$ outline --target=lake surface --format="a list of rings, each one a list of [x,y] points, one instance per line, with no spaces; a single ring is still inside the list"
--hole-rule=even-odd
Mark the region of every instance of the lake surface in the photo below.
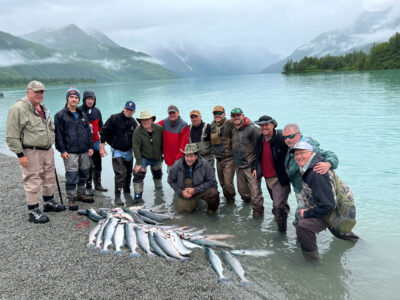
[[[178,223],[207,228],[207,233],[233,233],[237,237],[229,241],[239,248],[271,250],[272,254],[264,258],[246,258],[240,259],[251,280],[262,288],[264,297],[272,298],[391,299],[398,299],[400,291],[400,137],[400,70],[351,73],[312,74],[287,76],[275,74],[204,78],[105,84],[77,85],[82,94],[85,89],[95,90],[97,97],[97,106],[102,110],[104,121],[110,115],[121,111],[126,100],[135,100],[137,108],[136,118],[142,110],[147,110],[156,115],[158,120],[167,117],[167,105],[174,104],[178,106],[185,121],[190,122],[189,113],[192,109],[199,109],[203,115],[203,121],[212,122],[212,106],[222,105],[228,110],[239,106],[252,121],[265,114],[275,117],[281,129],[285,124],[295,122],[299,124],[305,136],[310,136],[319,141],[322,148],[333,151],[338,155],[340,162],[337,172],[341,178],[352,190],[356,201],[357,213],[357,223],[354,232],[362,238],[355,244],[334,238],[329,232],[323,232],[317,237],[321,259],[316,265],[305,262],[296,241],[295,228],[290,223],[294,218],[295,198],[291,194],[289,199],[291,210],[288,221],[288,231],[286,235],[278,235],[271,211],[272,205],[264,181],[263,188],[266,209],[264,219],[258,222],[252,220],[250,206],[244,205],[237,195],[235,205],[227,205],[222,197],[218,216],[210,217],[206,215],[204,207],[195,213],[183,216]],[[168,210],[175,212],[175,203],[172,190],[166,182],[166,169],[164,165],[163,190],[154,192],[150,173],[145,180],[144,200],[148,207],[164,203]],[[5,122],[8,108],[25,93],[24,89],[4,89],[5,97],[0,98],[0,152],[10,154],[5,143]],[[65,106],[65,94],[69,86],[46,87],[45,103],[53,115]],[[110,155],[103,159],[103,185],[110,190],[108,194],[113,198],[113,173]],[[59,174],[64,174],[64,167],[58,152],[56,168]]]

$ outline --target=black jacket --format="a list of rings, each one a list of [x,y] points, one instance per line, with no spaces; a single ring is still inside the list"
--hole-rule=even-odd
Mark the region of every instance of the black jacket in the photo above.
[[[93,149],[92,133],[88,122],[86,114],[82,112],[78,107],[76,111],[79,115],[77,120],[71,111],[70,113],[69,108],[65,107],[55,115],[55,127],[56,149],[61,153],[67,152],[70,153],[83,153],[88,152],[89,149]]]
[[[278,179],[279,183],[283,186],[290,184],[290,181],[285,168],[285,161],[286,155],[288,151],[288,147],[285,142],[283,138],[282,131],[274,129],[274,132],[270,142],[271,149],[274,166]],[[256,162],[255,166],[252,166],[252,172],[256,167],[259,180],[262,176],[261,160],[262,156],[264,136],[262,134],[257,141],[256,146]]]
[[[302,175],[303,182],[302,189],[302,194],[305,204],[308,209],[304,213],[304,218],[321,218],[326,216],[330,214],[335,207],[336,203],[335,198],[334,186],[330,176],[331,171],[328,172],[322,175],[317,173],[313,170],[314,166],[319,162],[324,161],[320,153],[316,153],[306,171]]]
[[[123,112],[110,116],[104,125],[100,133],[101,137],[101,144],[106,142],[113,148],[122,151],[127,151],[132,149],[132,141],[133,133],[135,129],[138,125],[136,121],[133,117],[129,118],[126,117]]]

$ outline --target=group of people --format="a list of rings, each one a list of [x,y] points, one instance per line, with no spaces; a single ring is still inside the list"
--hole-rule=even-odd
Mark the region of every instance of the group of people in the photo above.
[[[148,165],[152,173],[155,188],[162,188],[162,162],[167,165],[168,183],[177,194],[178,212],[193,212],[199,199],[206,201],[208,214],[214,214],[218,209],[220,199],[215,172],[227,203],[234,203],[236,194],[234,180],[236,174],[238,193],[243,201],[251,205],[254,218],[264,217],[264,200],[261,185],[263,177],[272,202],[272,212],[279,232],[286,232],[289,208],[288,199],[292,185],[298,204],[294,223],[304,256],[308,258],[317,258],[316,233],[328,228],[338,238],[354,240],[359,239],[352,232],[345,234],[331,229],[324,219],[336,206],[335,190],[330,175],[338,166],[338,158],[334,152],[321,150],[316,140],[303,136],[298,124],[288,124],[281,130],[277,129],[278,123],[274,118],[264,115],[254,122],[247,118],[241,108],[233,108],[228,119],[224,107],[219,105],[213,108],[213,121],[209,124],[203,121],[199,110],[191,110],[190,115],[190,126],[181,118],[178,107],[172,104],[168,108],[168,117],[156,123],[156,117],[148,111],[142,111],[136,121],[133,117],[137,109],[134,101],[127,101],[121,112],[110,116],[104,124],[100,110],[96,106],[96,97],[94,91],[85,91],[80,107],[80,91],[73,86],[67,91],[65,107],[55,115],[53,122],[43,102],[44,85],[36,80],[27,85],[26,97],[18,100],[8,111],[6,138],[9,147],[18,157],[22,169],[30,222],[43,223],[50,221],[44,212],[66,210],[65,206],[55,201],[54,194],[55,172],[53,143],[61,155],[65,164],[66,190],[69,210],[78,210],[78,201],[90,203],[94,202],[92,186],[96,191],[108,191],[101,184],[102,157],[106,156],[105,144],[111,147],[114,176],[115,205],[124,205],[120,193],[129,194],[133,174],[133,202],[142,200],[144,181]],[[39,207],[39,196],[41,188],[44,202],[42,212]]]

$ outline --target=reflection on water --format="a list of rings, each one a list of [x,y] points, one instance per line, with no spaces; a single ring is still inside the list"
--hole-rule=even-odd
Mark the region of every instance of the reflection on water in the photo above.
[[[122,110],[123,103],[129,99],[135,100],[137,108],[136,116],[144,109],[156,115],[158,120],[167,117],[166,109],[169,104],[178,104],[183,119],[189,122],[189,112],[193,109],[200,109],[206,122],[212,122],[212,106],[223,105],[228,110],[233,107],[241,107],[249,118],[254,120],[264,113],[277,119],[280,129],[287,123],[298,122],[306,136],[311,136],[319,141],[324,149],[336,152],[340,161],[337,172],[353,191],[357,208],[357,224],[354,232],[362,238],[357,244],[336,239],[327,231],[318,234],[318,243],[321,260],[312,265],[304,260],[297,242],[294,228],[290,223],[294,218],[295,198],[290,194],[289,201],[291,208],[288,220],[288,233],[284,235],[278,233],[271,213],[272,203],[264,186],[265,216],[262,220],[252,220],[250,206],[242,202],[237,195],[235,204],[227,204],[222,196],[217,216],[207,216],[204,204],[200,204],[199,210],[192,214],[183,214],[174,223],[206,228],[206,233],[232,233],[236,238],[226,241],[241,249],[264,249],[272,252],[268,257],[241,257],[240,260],[252,281],[256,283],[252,289],[266,298],[287,299],[353,299],[398,298],[400,275],[400,260],[398,252],[400,244],[400,208],[398,204],[400,169],[398,134],[400,130],[400,71],[356,72],[286,76],[275,74],[121,83],[78,86],[80,90],[93,89],[97,96],[97,104],[105,118]],[[166,169],[164,165],[163,190],[155,190],[151,175],[146,176],[143,197],[146,207],[163,205],[166,211],[176,213],[175,196],[166,181]],[[24,89],[6,89],[4,97],[0,99],[0,137],[5,140],[5,121],[8,108],[20,97],[24,95]],[[53,115],[64,106],[67,86],[57,87],[46,87],[45,102]],[[113,174],[110,157],[103,158],[102,183],[110,191],[106,193],[113,200]],[[59,174],[64,174],[64,166],[58,152],[56,158],[56,167]],[[9,153],[4,143],[0,147],[1,152]],[[125,200],[130,206],[131,200],[128,196]],[[233,273],[226,273],[234,278]]]

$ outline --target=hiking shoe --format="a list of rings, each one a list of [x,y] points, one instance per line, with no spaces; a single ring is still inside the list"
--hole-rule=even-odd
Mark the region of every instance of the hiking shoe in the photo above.
[[[46,214],[44,214],[38,207],[36,208],[31,210],[30,209],[28,214],[29,218],[29,221],[35,223],[45,223],[49,222],[49,219]]]
[[[66,209],[64,205],[62,204],[57,203],[54,199],[50,199],[50,200],[44,202],[43,209],[44,212],[50,212],[48,211],[55,212],[60,212],[65,210]]]
[[[86,203],[93,203],[94,201],[94,200],[93,196],[88,195],[84,194],[77,194],[77,201],[80,201]]]
[[[69,200],[68,207],[69,205],[69,210],[73,211],[77,211],[79,208],[75,200]]]

